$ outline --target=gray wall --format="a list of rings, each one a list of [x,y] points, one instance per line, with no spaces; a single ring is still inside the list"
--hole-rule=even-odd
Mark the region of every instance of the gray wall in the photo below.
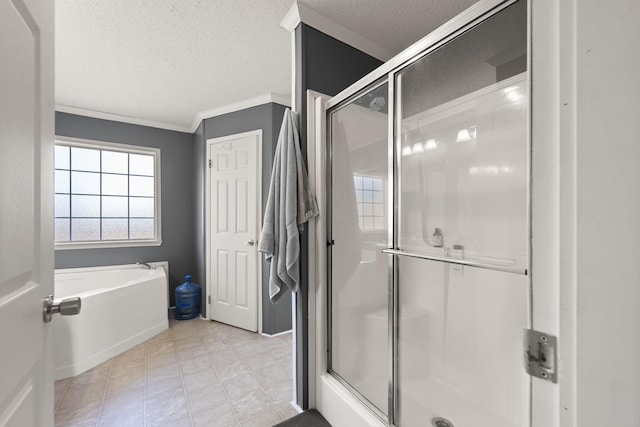
[[[295,84],[297,109],[300,115],[301,149],[305,158],[307,151],[307,124],[306,90],[314,90],[329,95],[335,95],[379,66],[382,62],[340,41],[304,24],[300,24],[295,30],[296,46],[296,69]],[[301,238],[301,263],[300,268],[301,282],[300,291],[297,296],[296,313],[297,330],[296,335],[297,403],[304,409],[308,408],[308,247],[308,233],[306,226]]]
[[[263,213],[266,205],[271,172],[277,139],[285,107],[279,104],[269,103],[211,118],[205,119],[194,136],[193,166],[195,177],[195,213],[196,240],[195,257],[196,263],[195,270],[201,275],[199,283],[204,283],[205,254],[204,231],[204,183],[207,164],[206,153],[206,140],[260,129],[263,131],[262,150],[262,209]],[[291,329],[291,297],[286,295],[274,305],[268,299],[268,284],[269,264],[263,261],[261,256],[262,264],[262,285],[263,289],[262,310],[263,333],[274,334]]]
[[[64,113],[56,112],[55,119],[55,135],[158,148],[161,150],[161,197],[162,245],[150,247],[111,248],[97,249],[59,250],[55,253],[55,268],[69,268],[125,264],[148,261],[169,261],[169,280],[170,304],[174,305],[174,288],[182,283],[185,275],[193,273],[194,261],[193,191],[190,191],[193,183],[193,175],[191,170],[193,163],[193,138],[192,134],[87,117]]]

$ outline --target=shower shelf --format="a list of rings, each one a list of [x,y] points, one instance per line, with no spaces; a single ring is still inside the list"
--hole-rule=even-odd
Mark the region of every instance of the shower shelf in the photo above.
[[[527,275],[528,273],[526,268],[489,263],[484,262],[458,258],[447,256],[428,255],[408,252],[402,250],[390,249],[382,249],[382,253],[393,255],[405,256],[422,259],[445,262],[454,264],[470,266],[485,269],[523,275]]]

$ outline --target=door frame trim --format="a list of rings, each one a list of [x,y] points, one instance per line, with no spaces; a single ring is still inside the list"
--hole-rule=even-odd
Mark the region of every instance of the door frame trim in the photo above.
[[[206,320],[211,319],[211,304],[210,300],[212,284],[211,279],[211,265],[209,256],[211,253],[211,242],[210,231],[212,230],[211,221],[210,197],[211,187],[210,183],[211,175],[211,169],[208,165],[208,161],[211,160],[211,145],[246,137],[257,136],[257,153],[256,190],[256,247],[257,249],[259,235],[262,223],[262,170],[263,166],[262,162],[263,132],[262,128],[257,130],[206,139],[206,145],[204,199],[205,222],[204,226],[205,234],[205,278],[206,282],[205,303],[206,310],[204,314]],[[262,317],[262,264],[259,253],[257,255],[257,315],[257,333],[261,334],[263,330]]]

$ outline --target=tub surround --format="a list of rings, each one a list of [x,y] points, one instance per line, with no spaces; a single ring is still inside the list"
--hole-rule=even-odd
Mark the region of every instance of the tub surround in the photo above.
[[[80,314],[73,316],[54,316],[53,325],[56,342],[54,354],[55,378],[60,379],[80,374],[160,333],[168,328],[167,304],[168,305],[167,282],[168,262],[147,263],[153,268],[146,268],[135,264],[106,267],[67,269],[55,270],[55,298],[81,297],[82,308]]]

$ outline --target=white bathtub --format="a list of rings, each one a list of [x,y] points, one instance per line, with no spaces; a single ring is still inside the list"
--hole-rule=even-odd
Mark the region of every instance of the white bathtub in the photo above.
[[[168,262],[163,262],[149,263],[157,268],[145,269],[138,265],[127,265],[55,270],[54,296],[56,300],[77,296],[81,297],[81,313],[75,316],[54,315],[53,320],[55,341],[54,359],[56,380],[79,374],[131,348],[168,328]]]

